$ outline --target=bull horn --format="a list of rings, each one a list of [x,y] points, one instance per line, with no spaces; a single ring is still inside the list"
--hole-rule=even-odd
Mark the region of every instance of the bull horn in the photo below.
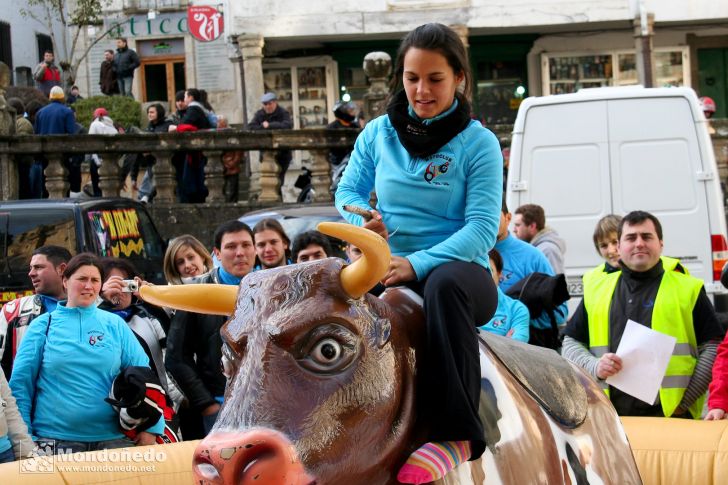
[[[144,301],[157,306],[166,307],[197,313],[230,316],[234,312],[237,298],[238,286],[234,285],[186,284],[184,285],[161,285],[157,286],[145,285],[139,289],[139,296]]]
[[[342,286],[346,293],[354,298],[358,298],[365,294],[379,282],[388,271],[391,255],[387,242],[380,236],[371,230],[344,223],[322,222],[316,227],[320,232],[346,241],[358,247],[362,252],[362,257],[354,263],[347,266],[342,270],[340,278]]]

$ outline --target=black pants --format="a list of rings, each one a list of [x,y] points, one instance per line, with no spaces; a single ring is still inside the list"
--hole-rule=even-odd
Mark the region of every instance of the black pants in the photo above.
[[[409,285],[415,291],[423,296],[426,326],[425,361],[418,364],[421,371],[418,383],[418,411],[430,427],[429,441],[471,441],[472,459],[478,458],[485,449],[484,430],[478,414],[481,376],[476,327],[489,321],[497,308],[497,290],[489,272],[480,265],[457,261],[444,264],[433,270],[426,279]]]

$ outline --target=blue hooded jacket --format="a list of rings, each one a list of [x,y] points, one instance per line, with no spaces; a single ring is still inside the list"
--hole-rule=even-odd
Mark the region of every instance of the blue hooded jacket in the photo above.
[[[118,316],[92,306],[68,308],[63,301],[54,311],[37,317],[29,327],[17,353],[10,384],[20,412],[32,435],[47,438],[87,442],[105,441],[124,437],[119,428],[119,416],[110,404],[104,401],[108,395],[114,380],[124,368],[131,366],[149,366],[148,358],[128,325]],[[165,422],[161,419],[147,431],[151,433],[162,434]],[[31,411],[35,400],[35,410],[31,418]]]

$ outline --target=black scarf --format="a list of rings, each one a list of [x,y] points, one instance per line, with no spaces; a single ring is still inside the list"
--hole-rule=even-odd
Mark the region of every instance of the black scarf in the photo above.
[[[398,135],[400,141],[411,156],[423,158],[436,153],[453,138],[467,127],[471,120],[470,115],[470,106],[462,97],[458,97],[458,105],[453,112],[429,124],[425,124],[410,116],[408,110],[409,104],[405,91],[401,90],[392,99],[387,108],[389,118]]]

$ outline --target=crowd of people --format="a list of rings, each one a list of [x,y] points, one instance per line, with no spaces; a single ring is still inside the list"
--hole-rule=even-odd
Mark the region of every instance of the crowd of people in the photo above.
[[[481,375],[477,333],[488,332],[537,345],[549,341],[544,336],[558,327],[561,354],[591,375],[604,389],[619,415],[722,419],[728,410],[728,343],[701,280],[692,277],[679,260],[662,255],[663,235],[659,219],[639,209],[622,216],[609,215],[598,222],[593,235],[594,248],[605,261],[583,276],[584,297],[570,320],[563,300],[535,311],[522,301],[525,284],[537,274],[552,278],[563,270],[566,246],[555,230],[547,226],[544,209],[533,203],[516,208],[513,219],[503,196],[503,159],[498,139],[471,116],[469,97],[472,81],[467,52],[456,32],[440,24],[424,24],[408,34],[399,47],[386,114],[369,122],[359,135],[336,193],[335,204],[345,219],[382,235],[393,252],[389,270],[373,292],[377,296],[388,286],[407,286],[423,298],[426,356],[419,365],[418,415],[430,423],[426,443],[411,454],[397,474],[400,483],[431,483],[464,461],[477,459],[487,447],[479,414]],[[222,352],[221,327],[227,317],[157,308],[138,300],[136,286],[146,284],[127,261],[84,254],[72,256],[62,248],[47,245],[34,251],[29,275],[37,294],[5,304],[0,317],[0,335],[4,332],[0,392],[8,404],[0,418],[0,461],[22,457],[48,440],[74,451],[168,442],[204,437],[211,430],[224,399],[226,379],[220,366]],[[313,230],[290,239],[277,219],[262,219],[252,228],[237,220],[224,223],[215,230],[212,252],[190,234],[173,238],[163,259],[167,284],[237,285],[249,273],[333,256],[329,238]],[[648,404],[608,384],[607,379],[623,370],[625,364],[616,352],[629,319],[677,339],[656,401]],[[165,126],[169,130],[183,131],[210,127],[210,112],[198,90],[189,89],[177,98],[178,116]],[[254,122],[260,130],[275,127],[287,119],[269,92]],[[123,392],[133,386],[157,406],[139,406]],[[164,109],[154,104],[148,111],[151,128],[163,125]],[[345,255],[354,262],[362,253],[350,244]],[[194,168],[200,154],[187,154],[184,165]],[[288,155],[276,157],[284,173]],[[703,405],[710,386],[706,413]],[[377,203],[370,206],[374,189]],[[190,201],[201,195],[189,192]],[[104,112],[97,119],[104,126]]]
[[[47,448],[49,440],[55,440],[55,450],[83,451],[202,438],[209,432],[223,399],[226,380],[220,369],[221,343],[219,331],[226,318],[161,308],[140,301],[137,287],[147,284],[129,261],[121,258],[100,258],[88,252],[73,256],[63,247],[49,245],[36,248],[31,259],[29,275],[36,294],[8,302],[0,312],[1,359],[0,394],[8,405],[0,415],[0,462],[25,457],[34,450]],[[168,285],[195,283],[237,285],[248,272],[334,256],[329,238],[316,231],[304,231],[291,240],[276,219],[262,219],[252,228],[239,221],[228,221],[216,229],[212,252],[191,234],[177,237],[170,241],[162,265]],[[126,394],[148,398],[156,403],[137,416],[139,402],[130,402]],[[360,256],[351,245],[346,249],[354,261]],[[93,426],[83,424],[92,415]],[[53,412],[56,407],[64,408],[62,413]]]

